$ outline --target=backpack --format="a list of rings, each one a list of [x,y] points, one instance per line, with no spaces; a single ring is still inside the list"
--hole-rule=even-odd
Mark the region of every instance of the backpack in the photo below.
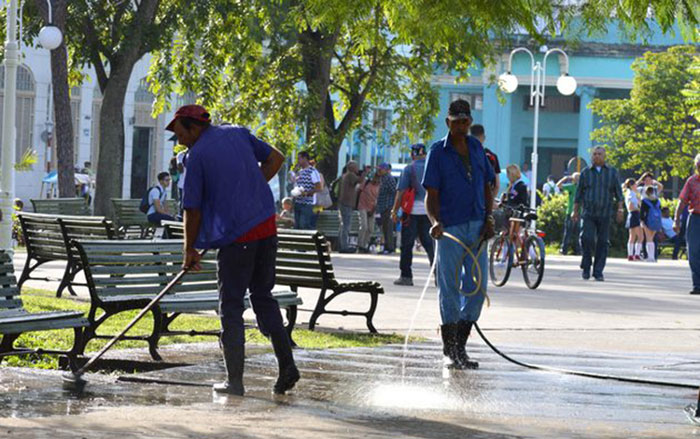
[[[159,192],[159,199],[162,195],[162,190],[159,185],[158,187],[157,185],[151,187],[147,190],[142,198],[139,206],[139,210],[143,213],[146,214],[150,208],[151,207],[151,203],[149,201],[149,195],[152,189],[156,188]]]
[[[657,231],[661,230],[662,226],[661,221],[661,213],[660,204],[657,199],[656,202],[652,202],[648,199],[644,199],[643,202],[647,205],[649,209],[646,217],[645,224],[647,228],[653,231]]]

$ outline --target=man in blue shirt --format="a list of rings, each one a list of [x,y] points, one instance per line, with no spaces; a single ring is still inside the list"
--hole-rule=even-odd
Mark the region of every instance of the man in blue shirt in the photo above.
[[[197,104],[179,108],[167,129],[175,132],[180,143],[188,147],[187,172],[183,198],[185,238],[184,265],[199,269],[200,255],[195,249],[217,249],[217,274],[219,290],[219,311],[222,329],[220,342],[227,372],[227,381],[214,385],[214,391],[239,395],[244,393],[243,378],[245,333],[243,318],[245,292],[250,289],[250,301],[260,324],[270,336],[279,365],[279,376],[274,386],[274,393],[283,394],[294,386],[300,377],[292,353],[290,339],[284,327],[278,304],[271,294],[275,281],[275,263],[277,248],[274,201],[268,182],[276,175],[284,161],[284,154],[258,139],[243,127],[211,125],[208,111]]]
[[[478,367],[478,363],[469,360],[466,350],[466,343],[473,325],[479,318],[487,288],[487,267],[486,242],[494,233],[492,185],[495,175],[481,144],[475,137],[467,135],[472,120],[468,101],[459,99],[451,103],[446,121],[449,131],[446,137],[436,142],[431,146],[422,183],[427,191],[426,203],[427,213],[433,225],[430,231],[432,237],[438,240],[437,257],[437,272],[440,308],[442,322],[441,331],[445,361],[448,367],[461,369]],[[444,231],[453,235],[469,248],[469,253],[458,243],[450,239],[442,239]],[[474,255],[477,259],[479,270],[475,269]]]
[[[394,281],[395,285],[413,286],[412,271],[413,248],[417,237],[427,253],[431,266],[434,258],[434,247],[430,232],[431,223],[427,215],[424,201],[426,192],[421,183],[424,174],[426,153],[426,147],[421,143],[411,145],[411,156],[414,161],[403,169],[399,181],[398,190],[391,213],[393,222],[398,222],[398,211],[405,193],[409,190],[413,190],[415,197],[410,212],[403,212],[401,220],[401,234],[400,277]]]

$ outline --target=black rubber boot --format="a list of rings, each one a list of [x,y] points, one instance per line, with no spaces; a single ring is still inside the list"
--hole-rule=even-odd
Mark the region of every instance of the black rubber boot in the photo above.
[[[273,388],[274,394],[284,394],[295,386],[296,382],[300,379],[300,375],[294,360],[290,341],[286,330],[283,329],[270,334],[276,358],[277,358],[279,369],[279,376]]]
[[[224,361],[227,373],[227,380],[221,383],[215,384],[214,383],[213,390],[220,393],[224,393],[241,396],[244,396],[243,376],[244,366],[244,346],[232,348],[232,347],[227,348],[223,347]]]
[[[443,353],[444,357],[443,361],[446,367],[453,369],[462,369],[464,368],[457,354],[457,335],[458,323],[453,323],[451,324],[447,324],[441,325],[441,333],[443,344]]]
[[[470,361],[469,357],[466,351],[466,344],[470,334],[474,322],[469,322],[464,320],[460,320],[457,325],[457,344],[456,346],[458,358],[464,369],[475,369],[479,367],[478,362]]]

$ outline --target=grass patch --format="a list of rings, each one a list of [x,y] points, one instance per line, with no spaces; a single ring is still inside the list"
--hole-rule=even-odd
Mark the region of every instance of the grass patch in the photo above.
[[[295,342],[304,349],[322,349],[360,347],[370,347],[403,342],[405,336],[398,334],[338,333],[311,331],[297,327],[293,334]],[[25,308],[31,312],[73,310],[88,312],[90,304],[66,298],[55,298],[55,292],[30,288],[23,288],[22,296]],[[62,350],[68,350],[72,347],[74,331],[71,329],[24,333],[15,342],[15,346]],[[211,315],[182,314],[171,325],[171,329],[206,331],[219,330],[220,326],[218,317]],[[25,355],[5,357],[2,365],[51,369],[56,369],[58,365],[57,355]],[[99,334],[116,334],[125,327],[139,311],[133,310],[112,316],[100,327]],[[176,335],[160,338],[159,346],[180,343],[194,343],[206,341],[216,341],[215,337],[201,336]],[[152,318],[148,314],[127,333],[131,335],[149,335],[152,330]],[[269,344],[268,340],[256,329],[246,329],[246,342],[256,344]],[[147,343],[142,341],[127,340],[117,343],[116,348],[147,348]],[[109,340],[98,339],[89,341],[86,351],[91,352],[99,351]],[[418,341],[422,338],[412,337],[412,341]]]

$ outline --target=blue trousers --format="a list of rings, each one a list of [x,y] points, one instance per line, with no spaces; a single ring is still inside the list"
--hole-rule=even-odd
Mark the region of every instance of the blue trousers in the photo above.
[[[471,249],[474,255],[478,255],[478,260],[480,268],[480,274],[472,273],[474,262],[471,256],[457,243],[446,237],[441,238],[437,243],[437,255],[438,289],[441,319],[443,324],[455,323],[461,320],[474,322],[479,319],[487,289],[488,279],[488,267],[486,243],[483,244],[483,251],[478,254],[481,230],[483,225],[483,220],[473,220],[465,223],[446,227],[445,231],[455,236]],[[474,276],[480,277],[481,281],[477,292],[468,296],[463,293],[473,293],[477,286],[475,281]]]
[[[567,215],[565,219],[561,251],[566,254],[570,245],[573,250],[574,254],[580,254],[579,229],[580,220],[575,222],[571,219],[570,215]]]
[[[340,250],[345,250],[349,248],[349,238],[352,216],[354,210],[352,207],[339,203],[339,213],[341,222],[340,227],[339,242]]]
[[[162,220],[171,221],[175,221],[174,217],[166,214],[155,212],[147,216],[147,218],[149,222],[157,225],[160,226]]]
[[[223,346],[237,348],[244,345],[245,339],[243,314],[245,293],[250,290],[250,301],[257,318],[261,331],[274,337],[288,337],[277,302],[271,293],[275,283],[275,268],[277,248],[277,236],[245,243],[233,243],[220,249],[217,254],[217,274],[219,294],[219,312],[222,328],[220,341]]]
[[[584,216],[582,228],[580,237],[581,237],[582,252],[581,269],[586,273],[590,274],[591,266],[593,264],[593,277],[602,277],[605,266],[608,252],[608,240],[610,225],[610,217],[596,217]],[[593,256],[595,253],[595,260],[593,263]]]
[[[689,215],[686,232],[686,239],[688,251],[688,257],[692,275],[693,290],[700,290],[700,215],[692,214]]]
[[[413,248],[417,237],[426,251],[431,265],[434,257],[434,249],[433,240],[430,234],[431,223],[427,215],[409,215],[406,220],[402,220],[401,227],[401,244],[400,263],[401,277],[408,278],[412,278],[412,270]]]
[[[313,205],[307,204],[295,203],[294,209],[295,219],[295,229],[306,230],[312,230],[316,228],[316,215],[313,211]]]

